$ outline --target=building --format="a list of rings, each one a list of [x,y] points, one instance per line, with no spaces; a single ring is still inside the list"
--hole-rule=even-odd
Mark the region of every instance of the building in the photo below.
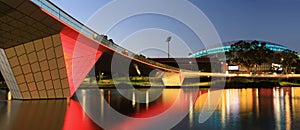
[[[232,44],[239,42],[240,41],[230,41],[232,42],[227,42],[210,47],[207,49],[201,50],[191,54],[187,57],[192,58],[207,57],[218,58],[219,60],[219,62],[224,62],[224,64],[226,60],[226,56],[224,59],[225,52],[229,52]],[[256,71],[254,72],[262,73],[275,71],[279,72],[282,71],[282,66],[279,64],[274,63],[270,64],[265,63],[261,65],[259,65],[256,67],[250,68],[251,73],[252,72]],[[257,41],[260,43],[266,43],[266,47],[276,53],[280,53],[285,50],[292,50],[282,45],[275,43],[263,41]],[[232,73],[246,73],[248,69],[240,65],[231,65],[227,63],[226,64],[224,67],[228,70],[225,71],[228,71]],[[243,40],[243,41],[251,43],[255,40]],[[223,56],[223,57],[221,56],[222,54]]]
[[[229,41],[231,42],[227,42],[220,44],[222,45],[218,44],[216,45],[208,48],[208,49],[201,50],[194,53],[188,56],[190,58],[196,58],[206,56],[214,56],[218,54],[219,53],[224,53],[229,51],[231,47],[231,45],[239,41]],[[261,42],[265,42],[266,43],[266,47],[276,52],[280,52],[284,50],[288,49],[288,48],[279,44],[270,42],[263,41],[259,41],[261,44]],[[250,42],[255,41],[253,40],[245,40],[243,41]]]

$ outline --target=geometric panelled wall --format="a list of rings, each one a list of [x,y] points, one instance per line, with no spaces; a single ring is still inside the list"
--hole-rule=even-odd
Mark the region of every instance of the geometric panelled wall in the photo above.
[[[9,88],[12,92],[12,96],[17,99],[32,99],[55,98],[62,98],[71,97],[70,93],[65,63],[60,35],[56,34],[51,36],[9,48],[4,50],[5,54],[1,53],[1,58],[4,63],[1,67],[1,71]],[[9,62],[5,64],[5,59]]]
[[[10,66],[8,59],[6,56],[5,51],[2,49],[0,49],[0,70],[6,82],[7,86],[9,86],[10,92],[11,90],[12,96],[13,94],[15,98],[22,98],[22,95],[20,89],[19,90],[18,85],[15,77]]]
[[[13,47],[5,49],[0,49],[0,69],[6,82],[8,87],[12,93],[13,98],[18,99],[38,99],[61,98],[71,97],[75,92],[91,69],[106,49],[97,42],[91,39],[68,27],[64,27],[59,34],[52,35],[41,39],[36,40]]]

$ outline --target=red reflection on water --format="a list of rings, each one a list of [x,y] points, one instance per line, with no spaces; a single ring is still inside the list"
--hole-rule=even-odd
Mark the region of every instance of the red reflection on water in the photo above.
[[[169,96],[165,97],[169,99],[165,101],[164,100],[160,101],[153,105],[149,105],[151,106],[147,109],[144,109],[140,110],[140,112],[133,115],[132,117],[139,118],[146,118],[155,116],[160,114],[164,112],[170,108],[174,103],[176,100],[176,99],[179,95],[180,94],[179,91],[168,95]],[[183,103],[182,105],[184,105]]]
[[[135,118],[146,118],[155,116],[160,114],[164,112],[174,105],[174,107],[177,107],[177,110],[184,108],[189,106],[191,101],[189,97],[191,96],[195,98],[196,99],[199,97],[200,93],[207,93],[207,90],[203,91],[187,92],[182,91],[181,89],[176,92],[174,92],[170,94],[164,93],[165,99],[166,100],[161,101],[154,105],[151,105],[148,109],[140,110],[142,111],[132,116]],[[174,104],[176,101],[177,100],[179,101],[178,105]],[[194,106],[194,104],[196,102],[192,102]],[[179,96],[181,97],[178,97]]]
[[[194,103],[195,99],[199,96],[198,91],[192,92],[185,92],[181,89],[177,90],[179,91],[173,94],[169,94],[167,97],[165,92],[164,95],[167,100],[163,100],[163,101],[153,105],[147,110],[143,110],[140,112],[132,116],[133,118],[129,118],[121,123],[112,128],[117,130],[122,129],[129,129],[127,130],[136,129],[142,129],[149,128],[154,125],[160,125],[164,123],[169,122],[169,120],[172,120],[179,117],[176,115],[180,115],[189,111],[189,109],[190,103]],[[194,101],[191,101],[191,97],[194,97]],[[144,118],[142,119],[139,118]]]
[[[145,110],[141,110],[141,112],[134,115],[133,116],[133,117],[138,118],[143,118],[152,117],[156,115],[158,115],[162,113],[168,109],[173,105],[174,101],[169,101],[171,102],[163,103],[161,102],[153,106],[150,106],[147,111],[145,108]]]
[[[101,128],[97,126],[98,125],[94,123],[82,109],[81,105],[77,102],[73,100],[70,100],[70,103],[66,113],[65,120],[63,128],[65,130],[97,130],[101,129]]]

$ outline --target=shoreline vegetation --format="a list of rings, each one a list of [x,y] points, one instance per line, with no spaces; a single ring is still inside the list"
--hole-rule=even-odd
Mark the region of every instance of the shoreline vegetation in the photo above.
[[[197,87],[202,88],[209,88],[214,84],[218,84],[221,86],[226,86],[223,88],[264,88],[285,87],[300,87],[300,80],[299,78],[289,79],[284,78],[276,79],[261,79],[249,78],[241,77],[237,77],[235,78],[229,78],[225,81],[217,81],[211,82],[211,78],[200,78],[200,81],[196,82],[189,83],[189,81],[184,82],[182,86],[165,86],[165,88],[189,88],[187,87],[193,88]],[[148,79],[145,79],[142,78],[138,79],[132,79],[128,82],[129,81],[119,80],[114,82],[112,79],[105,79],[98,82],[98,88],[116,88],[115,85],[122,84],[130,84],[136,88],[150,88],[151,86],[156,87],[160,87],[164,86],[162,82],[163,81],[158,81],[150,83]],[[84,82],[82,86],[89,86],[88,84],[91,82],[86,82],[86,85]],[[97,85],[96,81],[94,81],[94,84]]]
[[[225,85],[224,89],[225,88],[264,88],[285,87],[300,87],[300,80],[299,78],[289,79],[281,78],[283,79],[255,79],[240,77],[236,77],[238,78],[228,79],[224,82],[220,81],[216,81],[212,82],[208,78],[200,79],[200,82],[192,83],[188,83],[184,82],[182,86],[164,86],[162,82],[158,81],[155,81],[157,82],[150,84],[149,79],[141,78],[135,79],[131,79],[130,82],[125,82],[121,80],[120,81],[115,83],[112,79],[104,79],[97,83],[95,80],[91,82],[87,79],[83,82],[80,88],[104,88],[102,89],[109,88],[116,88],[115,85],[124,84],[125,86],[129,84],[136,88],[150,88],[151,86],[159,88],[163,87],[168,88],[196,88],[194,87],[203,88],[210,88],[214,84],[218,84],[218,82],[221,87]],[[0,89],[4,90],[2,89],[8,90],[7,86],[5,84],[1,83],[0,84]],[[91,83],[93,86],[98,86],[96,87],[91,87]]]

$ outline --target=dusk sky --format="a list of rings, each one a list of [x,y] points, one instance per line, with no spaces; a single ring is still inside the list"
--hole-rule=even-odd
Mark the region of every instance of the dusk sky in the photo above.
[[[202,0],[189,0],[193,4],[206,15],[216,30],[220,37],[222,42],[225,42],[237,40],[260,40],[278,43],[298,52],[300,52],[300,7],[300,0],[228,0],[224,1],[218,0],[210,0],[206,1]],[[186,57],[188,53],[203,49],[209,46],[203,45],[202,40],[183,22],[173,18],[163,15],[147,13],[137,15],[123,19],[117,24],[112,27],[109,31],[105,32],[97,27],[107,24],[101,22],[101,19],[105,19],[98,14],[94,15],[97,10],[103,7],[111,1],[107,0],[50,0],[75,18],[100,34],[106,34],[118,44],[134,52],[143,54],[149,57],[166,57],[167,44],[165,40],[168,36],[172,36],[171,47],[171,55],[175,57]],[[184,8],[178,8],[178,14],[189,16],[189,12]],[[177,7],[176,2],[168,3],[161,1],[161,4],[165,6],[172,6]],[[114,8],[113,13],[117,14],[122,12],[121,8]],[[136,3],[136,6],[148,6],[141,4],[144,2]],[[97,24],[90,22],[91,19],[96,20]],[[212,45],[219,43],[208,43]],[[189,20],[193,21],[193,17]]]

